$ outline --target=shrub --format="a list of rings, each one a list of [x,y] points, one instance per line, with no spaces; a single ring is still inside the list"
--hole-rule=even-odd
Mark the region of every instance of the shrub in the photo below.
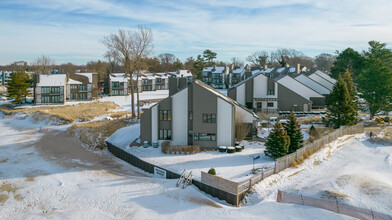
[[[378,117],[375,119],[376,123],[382,125],[380,124],[384,124],[384,122],[383,118],[379,117]]]
[[[321,137],[321,136],[318,130],[312,125],[309,130],[309,135],[315,139],[317,139]]]
[[[219,152],[226,152],[227,148],[226,146],[220,146],[219,148]]]
[[[290,165],[290,167],[294,168],[298,167],[298,163],[294,160],[293,160]]]
[[[230,147],[227,148],[227,152],[230,153],[235,153],[236,151],[235,147],[230,146]]]
[[[169,153],[170,154],[192,154],[201,152],[200,147],[200,146],[195,145],[177,146],[170,146],[170,142],[168,141],[166,141],[162,143],[161,151],[165,154]]]
[[[168,141],[164,141],[161,145],[161,152],[165,154],[167,154],[170,146],[170,142]]]
[[[241,152],[242,150],[242,146],[236,146],[235,148],[236,152]]]
[[[216,175],[216,172],[214,168],[210,168],[208,172],[208,173],[212,175]]]

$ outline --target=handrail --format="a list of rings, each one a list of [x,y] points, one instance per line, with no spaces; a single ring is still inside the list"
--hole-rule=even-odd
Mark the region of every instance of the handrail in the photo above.
[[[188,184],[189,186],[189,184],[192,180],[192,171],[191,171],[188,176],[185,180],[182,188],[185,189]]]
[[[178,187],[181,183],[184,178],[185,178],[186,174],[186,169],[184,169],[179,179],[176,184],[176,187]]]

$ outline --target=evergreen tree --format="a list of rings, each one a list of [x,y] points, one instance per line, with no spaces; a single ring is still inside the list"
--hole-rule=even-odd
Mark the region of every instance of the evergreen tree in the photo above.
[[[303,135],[301,131],[300,125],[294,113],[294,111],[292,108],[291,113],[288,119],[288,123],[284,125],[285,131],[286,129],[287,134],[290,138],[289,153],[295,152],[298,149],[302,147],[303,147]]]
[[[290,138],[287,134],[282,125],[279,121],[277,121],[274,126],[274,127],[270,133],[265,144],[266,148],[265,152],[265,155],[274,159],[281,157],[287,154],[289,150],[290,140]]]
[[[325,117],[324,121],[327,126],[331,126],[335,128],[338,128],[343,125],[353,125],[357,123],[357,104],[353,100],[347,87],[347,83],[343,79],[341,75],[339,75],[337,83],[334,85],[333,90],[328,97],[327,112],[326,119]]]
[[[216,63],[212,61],[216,58],[217,54],[217,53],[212,51],[208,49],[207,49],[203,52],[203,56],[206,61],[207,61],[207,65],[210,66],[214,65]]]
[[[13,102],[16,103],[20,104],[24,101],[26,101],[26,96],[30,95],[29,94],[28,89],[30,85],[30,79],[28,75],[24,72],[16,72],[11,75],[11,79],[8,83],[8,98],[14,99]]]
[[[370,117],[372,119],[374,115],[382,110],[387,110],[390,108],[390,104],[392,100],[392,69],[379,58],[374,57],[370,57],[367,61],[365,66],[361,72],[357,79],[358,87],[360,93],[360,97],[366,100],[369,109]]]
[[[351,48],[347,48],[347,49],[339,53],[331,69],[331,77],[335,78],[336,79],[347,70],[352,74],[353,74],[353,78],[356,78],[360,71],[364,61],[364,59],[361,55],[361,54]]]
[[[206,64],[205,65],[205,61],[204,58],[200,55],[198,55],[196,61],[195,60],[193,65],[195,72],[196,70],[197,79],[200,79],[201,81],[201,74]]]

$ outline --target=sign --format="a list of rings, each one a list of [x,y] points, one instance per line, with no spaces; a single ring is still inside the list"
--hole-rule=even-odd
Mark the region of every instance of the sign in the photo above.
[[[154,166],[154,176],[161,178],[167,179],[166,178],[166,171],[160,168]]]
[[[257,156],[253,158],[255,160],[260,159],[260,155]]]

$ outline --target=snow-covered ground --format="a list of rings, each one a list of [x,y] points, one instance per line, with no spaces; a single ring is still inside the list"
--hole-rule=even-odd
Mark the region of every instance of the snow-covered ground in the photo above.
[[[151,219],[287,219],[352,219],[327,211],[304,206],[276,203],[273,199],[238,208],[226,204],[201,192],[193,186],[182,189],[175,187],[176,180],[156,179],[146,173],[123,162],[104,151],[98,153],[88,151],[79,145],[75,139],[62,132],[45,134],[36,132],[37,127],[28,120],[19,120],[16,127],[16,120],[8,120],[0,119],[0,188],[0,219]]]
[[[340,193],[348,197],[340,200],[351,205],[371,209],[388,214],[392,214],[392,146],[385,146],[371,143],[367,141],[368,137],[363,134],[358,135],[344,136],[331,143],[330,146],[313,155],[301,165],[297,168],[289,168],[279,173],[265,179],[254,187],[255,192],[249,196],[248,200],[251,204],[272,200],[276,198],[276,193],[278,189],[314,197],[327,198],[328,194],[327,190]]]
[[[257,142],[249,142],[243,141],[245,148],[242,152],[238,152],[230,154],[225,152],[213,151],[209,151],[186,155],[182,154],[163,154],[160,147],[158,148],[128,147],[124,148],[129,152],[138,157],[146,161],[157,165],[177,173],[181,173],[185,168],[188,172],[192,170],[193,177],[200,180],[201,171],[207,172],[211,168],[215,168],[217,175],[240,182],[249,179],[251,175],[251,171],[253,167],[253,157],[260,156],[260,159],[255,161],[255,168],[267,168],[274,167],[274,161],[264,155],[265,148],[263,143]]]

